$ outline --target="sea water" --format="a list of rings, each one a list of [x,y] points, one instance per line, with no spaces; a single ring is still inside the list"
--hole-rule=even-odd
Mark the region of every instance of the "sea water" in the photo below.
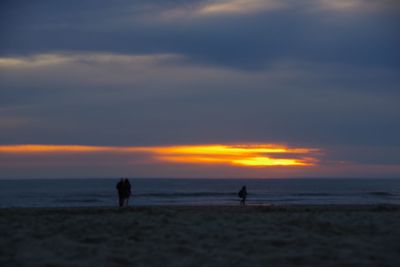
[[[247,204],[357,204],[400,204],[400,179],[250,179],[158,179],[130,179],[132,186],[132,196],[128,205],[140,206],[149,205],[239,205],[238,192],[243,185],[247,186],[248,195]],[[116,184],[120,179],[96,179],[42,179],[20,180],[0,180],[0,207],[109,207],[117,205],[117,197]]]

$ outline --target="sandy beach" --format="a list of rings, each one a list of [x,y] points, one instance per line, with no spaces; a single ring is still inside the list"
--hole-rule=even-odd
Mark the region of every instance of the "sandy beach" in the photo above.
[[[175,207],[134,207],[121,209],[115,208],[0,209],[0,266],[254,266],[400,266],[400,206],[301,206],[227,207],[215,206]]]

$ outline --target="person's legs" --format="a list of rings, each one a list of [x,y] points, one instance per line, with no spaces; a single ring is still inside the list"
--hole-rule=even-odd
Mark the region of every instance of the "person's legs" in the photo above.
[[[119,207],[122,207],[124,203],[124,198],[121,196],[119,196]]]

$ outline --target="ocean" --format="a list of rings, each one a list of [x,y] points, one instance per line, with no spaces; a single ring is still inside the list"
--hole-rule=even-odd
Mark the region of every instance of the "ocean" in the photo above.
[[[140,179],[130,179],[132,186],[133,195],[128,205],[140,206],[148,205],[239,205],[238,192],[243,185],[247,185],[248,196],[247,203],[255,205],[308,204],[400,204],[400,179],[165,179],[144,178]],[[42,179],[20,180],[0,180],[0,208],[21,207],[108,207],[117,206],[117,199],[116,184],[120,179],[96,179]]]

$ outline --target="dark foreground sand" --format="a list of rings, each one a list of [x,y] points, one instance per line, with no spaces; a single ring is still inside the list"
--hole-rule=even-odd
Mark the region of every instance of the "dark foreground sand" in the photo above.
[[[359,206],[281,207],[143,207],[123,209],[113,208],[43,209],[0,209],[0,266],[239,266],[400,266],[400,208],[396,206]]]

